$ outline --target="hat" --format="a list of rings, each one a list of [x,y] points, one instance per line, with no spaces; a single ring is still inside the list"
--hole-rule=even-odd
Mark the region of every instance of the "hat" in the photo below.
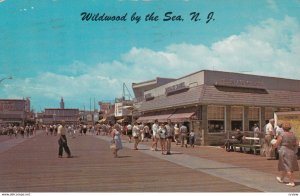
[[[291,124],[288,122],[284,122],[282,123],[282,127],[285,131],[289,131],[291,128]]]

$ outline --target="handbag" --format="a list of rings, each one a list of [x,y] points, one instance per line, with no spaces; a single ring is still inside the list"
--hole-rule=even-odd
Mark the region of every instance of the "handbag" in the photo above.
[[[110,145],[110,149],[116,149],[116,145],[114,140],[112,140]]]
[[[271,142],[272,145],[275,145],[277,141],[276,139],[272,139]]]

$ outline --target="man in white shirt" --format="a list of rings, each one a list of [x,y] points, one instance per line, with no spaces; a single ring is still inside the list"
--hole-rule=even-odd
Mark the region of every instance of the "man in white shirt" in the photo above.
[[[266,126],[265,135],[265,139],[264,143],[266,156],[268,160],[273,159],[275,159],[275,152],[272,146],[271,142],[274,137],[275,133],[274,132],[274,125],[275,121],[274,119],[270,119],[268,124]]]
[[[58,126],[57,131],[58,129],[57,133],[59,138],[58,142],[59,146],[59,150],[58,157],[61,158],[62,158],[63,152],[63,148],[68,155],[67,157],[70,158],[72,157],[71,154],[70,150],[67,144],[66,131],[65,125],[65,121],[63,121],[62,120],[61,125]]]
[[[137,122],[135,122],[133,127],[132,130],[132,135],[134,138],[134,150],[138,150],[138,149],[137,147],[140,140],[139,138],[140,136],[140,130]]]
[[[153,138],[153,143],[151,149],[152,150],[158,151],[157,150],[157,144],[159,139],[158,128],[159,130],[158,120],[155,120],[155,122],[152,126]]]

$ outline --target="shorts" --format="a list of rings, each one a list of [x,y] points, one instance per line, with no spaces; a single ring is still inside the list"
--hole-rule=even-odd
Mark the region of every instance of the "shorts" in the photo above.
[[[159,134],[155,134],[154,138],[159,139],[160,138]]]

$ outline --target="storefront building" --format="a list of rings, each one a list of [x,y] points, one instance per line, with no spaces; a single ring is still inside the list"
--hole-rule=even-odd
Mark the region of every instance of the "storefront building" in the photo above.
[[[272,119],[275,111],[300,111],[300,80],[295,80],[271,77],[244,74],[216,71],[203,70],[177,79],[168,83],[144,92],[144,96],[137,99],[141,101],[134,103],[138,106],[138,110],[141,115],[136,120],[139,122],[150,123],[157,119],[161,122],[165,122],[170,119],[173,123],[183,123],[195,131],[197,137],[196,142],[203,145],[218,145],[223,143],[226,136],[229,132],[234,130],[239,129],[250,135],[253,131],[254,124],[258,124],[262,130],[267,120]]]
[[[29,122],[33,117],[33,116],[30,110],[30,102],[29,98],[25,98],[27,99],[0,99],[0,124],[14,124],[23,125]]]

